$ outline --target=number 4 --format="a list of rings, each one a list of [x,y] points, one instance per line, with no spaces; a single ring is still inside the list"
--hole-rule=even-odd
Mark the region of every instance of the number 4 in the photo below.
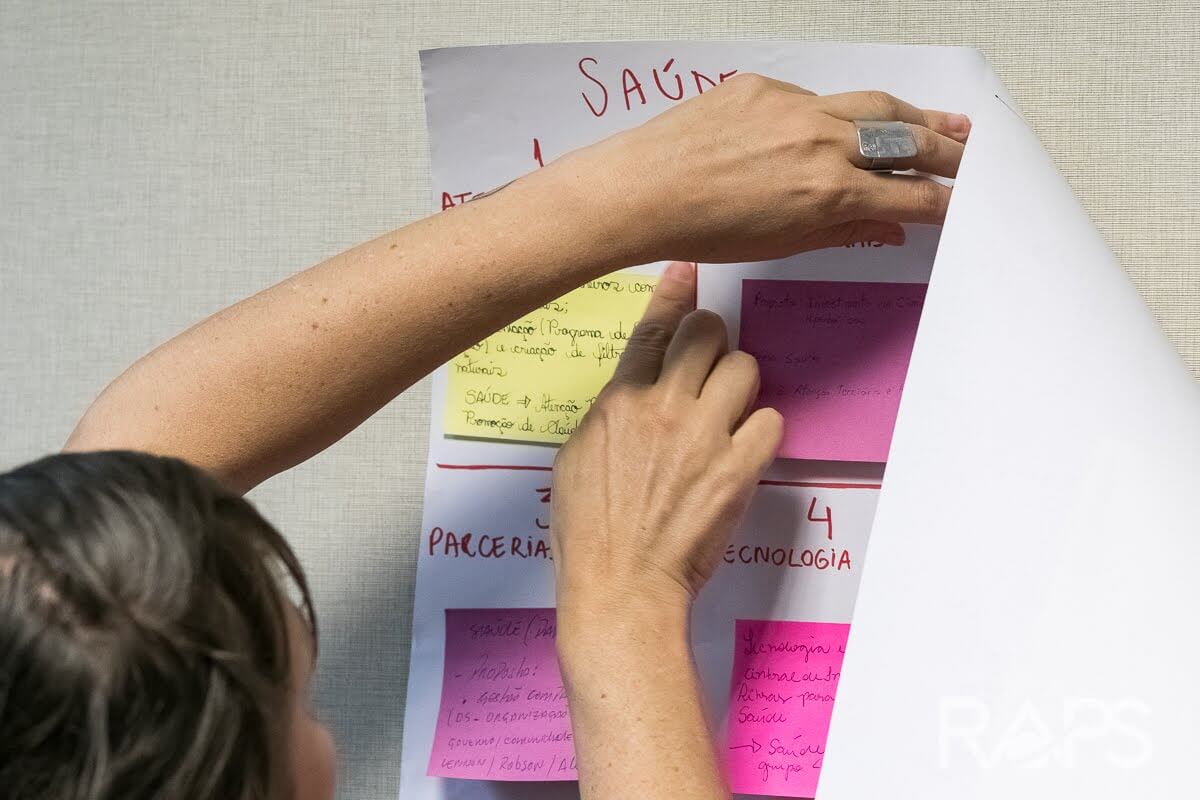
[[[833,526],[831,508],[828,506],[825,507],[825,517],[815,517],[814,513],[817,501],[817,499],[814,495],[810,503],[807,514],[807,519],[811,522],[823,522],[827,524],[827,537],[829,541],[833,541]]]

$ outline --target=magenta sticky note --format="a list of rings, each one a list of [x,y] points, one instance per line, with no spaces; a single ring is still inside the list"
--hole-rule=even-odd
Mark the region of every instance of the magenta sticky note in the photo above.
[[[726,768],[733,793],[811,798],[815,796],[849,629],[849,624],[746,620],[738,619],[735,625],[734,656],[727,724]]]
[[[841,461],[886,462],[899,404],[927,288],[924,284],[821,281],[743,280],[739,347],[755,356],[760,365],[761,385],[757,406],[775,407],[784,417],[784,437],[779,456],[787,458]]]
[[[519,609],[446,609],[445,614],[445,653],[441,705],[427,772],[431,776],[502,781],[576,780],[577,775],[567,702],[556,654],[556,614],[553,608],[527,608]]]

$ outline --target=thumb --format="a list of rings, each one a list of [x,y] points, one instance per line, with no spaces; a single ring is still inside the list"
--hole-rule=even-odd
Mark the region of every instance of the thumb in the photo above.
[[[611,379],[616,383],[651,384],[657,380],[666,350],[684,317],[695,308],[696,296],[697,265],[690,262],[671,262],[664,271],[650,299],[642,319],[633,329]]]

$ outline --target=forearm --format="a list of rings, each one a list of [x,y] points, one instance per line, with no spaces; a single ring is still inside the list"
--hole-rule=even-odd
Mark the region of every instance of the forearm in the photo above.
[[[311,456],[336,441],[433,368],[519,316],[594,277],[641,261],[645,248],[631,236],[626,204],[611,187],[593,186],[594,162],[605,153],[586,150],[523,178],[496,195],[428,218],[363,244],[222,311],[161,346],[128,369],[93,404],[66,445],[68,449],[129,448],[183,457],[244,489]]]
[[[729,793],[718,765],[688,639],[686,610],[668,607],[642,611],[635,618],[623,613],[606,614],[601,607],[578,613],[559,607],[559,654],[569,700],[582,800],[654,800],[685,797],[691,800],[728,800]]]

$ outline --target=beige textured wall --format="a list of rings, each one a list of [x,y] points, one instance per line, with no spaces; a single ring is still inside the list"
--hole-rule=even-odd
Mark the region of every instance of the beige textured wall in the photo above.
[[[1200,161],[1186,154],[1200,125],[1200,12],[1194,2],[870,2],[526,0],[265,3],[61,2],[6,0],[0,11],[0,469],[57,448],[93,395],[131,359],[190,322],[327,255],[425,213],[428,185],[417,54],[419,47],[502,42],[640,38],[747,38],[867,40],[974,45],[988,55],[1192,369],[1200,376]],[[391,798],[396,794],[416,536],[419,525],[428,399],[420,386],[327,453],[256,491],[254,497],[295,542],[315,582],[324,629],[318,702],[342,741],[342,798]]]

